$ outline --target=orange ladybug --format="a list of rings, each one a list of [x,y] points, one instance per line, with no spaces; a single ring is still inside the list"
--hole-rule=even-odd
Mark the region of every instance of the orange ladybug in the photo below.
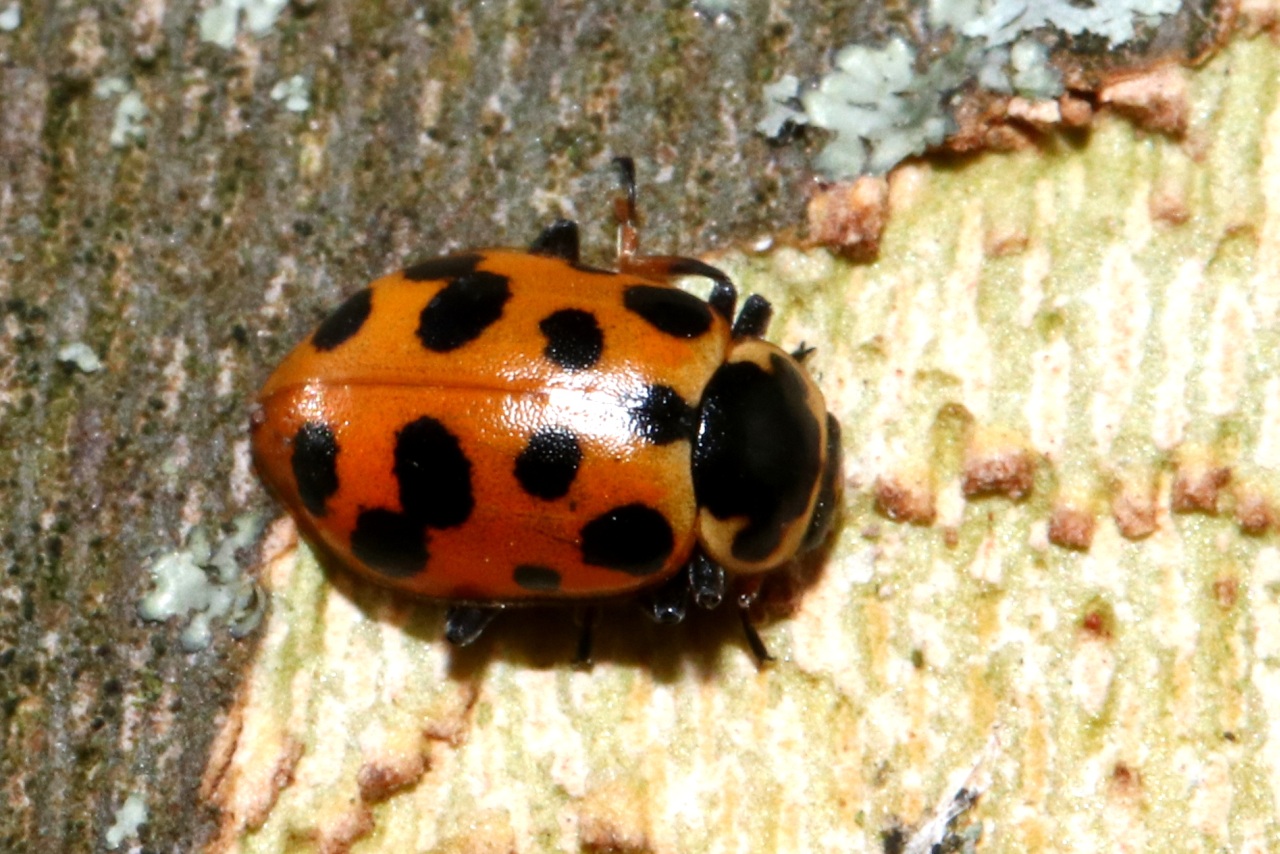
[[[662,623],[682,620],[690,603],[714,609],[734,579],[748,639],[758,658],[769,656],[744,614],[764,574],[825,540],[836,508],[841,455],[839,426],[801,363],[809,351],[788,354],[761,339],[772,310],[763,297],[750,296],[735,317],[736,290],[724,272],[692,258],[639,254],[633,163],[619,157],[624,192],[614,204],[620,225],[617,272],[581,265],[577,224],[555,221],[526,251],[485,249],[429,260],[379,279],[350,297],[280,364],[261,390],[252,419],[252,449],[257,471],[323,557],[381,584],[418,597],[447,601],[446,638],[457,646],[472,643],[498,611],[512,605],[551,601],[587,602],[642,592],[647,612]],[[706,302],[670,284],[680,276],[702,276],[714,283]]]

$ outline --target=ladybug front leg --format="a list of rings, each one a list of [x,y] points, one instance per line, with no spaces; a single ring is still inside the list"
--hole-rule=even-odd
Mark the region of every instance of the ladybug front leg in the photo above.
[[[494,618],[503,608],[499,606],[457,605],[448,608],[445,620],[445,638],[451,645],[465,647],[475,642]]]
[[[758,597],[763,579],[758,575],[745,577],[737,582],[735,590],[740,619],[746,641],[757,661],[758,665],[762,666],[774,660],[750,618],[750,608]]]

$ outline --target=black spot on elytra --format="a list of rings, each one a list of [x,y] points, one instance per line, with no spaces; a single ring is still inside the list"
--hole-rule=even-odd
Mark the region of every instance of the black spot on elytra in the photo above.
[[[421,523],[402,514],[383,508],[361,511],[351,538],[352,553],[362,562],[377,571],[391,577],[404,577],[416,574],[426,567],[428,556],[425,528]]]
[[[327,499],[335,493],[339,487],[336,465],[338,447],[335,434],[330,426],[322,422],[307,422],[295,433],[292,444],[291,467],[300,498],[304,506],[311,515],[321,517],[325,515]]]
[[[543,355],[559,366],[571,372],[593,367],[600,358],[604,345],[603,334],[595,317],[589,312],[578,309],[562,309],[547,316],[539,324],[539,328],[547,340]]]
[[[697,413],[674,389],[664,385],[654,385],[647,388],[643,396],[631,403],[628,407],[632,428],[636,435],[647,441],[657,445],[663,445],[683,439],[693,440],[698,428]]]
[[[447,528],[462,524],[470,515],[474,505],[470,476],[472,466],[463,453],[456,437],[436,419],[423,417],[406,424],[396,435],[393,470],[398,483],[401,511],[379,508],[362,510],[351,538],[352,553],[368,566],[391,577],[403,577],[427,570],[429,528]]]
[[[759,562],[774,556],[789,526],[806,512],[820,474],[822,454],[820,425],[808,406],[806,386],[797,366],[784,357],[773,355],[769,372],[749,361],[723,365],[712,378],[704,392],[701,413],[702,423],[693,455],[693,478],[698,505],[709,510],[717,519],[746,518],[747,524],[737,533],[731,548],[735,557],[746,562]]]
[[[505,276],[483,271],[474,271],[455,278],[432,298],[421,313],[417,335],[426,348],[435,352],[449,352],[474,340],[502,316],[504,306],[511,296],[509,281]]]
[[[523,564],[516,567],[513,572],[513,580],[519,586],[528,590],[542,592],[553,592],[559,590],[561,585],[561,573],[548,567],[537,565]]]
[[[481,259],[480,255],[472,254],[435,258],[407,267],[403,272],[404,277],[412,282],[451,279],[467,275],[473,272]]]
[[[514,475],[527,494],[546,500],[562,498],[568,491],[577,473],[582,457],[582,452],[576,435],[566,428],[548,428],[534,433],[522,452],[518,455],[514,468]]]
[[[331,351],[355,335],[367,320],[370,315],[372,306],[372,292],[368,287],[350,297],[323,321],[312,336],[312,344],[318,350],[324,352]]]
[[[657,510],[639,502],[614,508],[588,522],[581,530],[581,550],[584,563],[616,570],[633,575],[648,575],[660,570],[672,553],[674,546],[674,535],[670,522]]]
[[[400,502],[405,516],[429,527],[446,528],[462,524],[470,515],[474,505],[471,483],[471,464],[461,449],[458,440],[441,422],[429,417],[422,417],[404,426],[397,434],[394,455],[394,473],[398,481]]]
[[[670,336],[687,339],[695,338],[707,332],[712,325],[712,312],[706,302],[677,288],[638,284],[627,287],[624,293],[624,306],[630,311],[638,315],[655,328]]]

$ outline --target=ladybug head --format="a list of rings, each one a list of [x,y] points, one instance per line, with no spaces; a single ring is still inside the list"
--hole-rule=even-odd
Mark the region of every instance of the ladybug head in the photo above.
[[[700,404],[698,434],[693,453],[693,481],[699,509],[699,542],[708,556],[731,573],[754,573],[772,569],[821,544],[829,533],[837,505],[841,457],[839,424],[826,410],[823,396],[797,359],[759,338],[735,341],[724,364],[711,377]]]

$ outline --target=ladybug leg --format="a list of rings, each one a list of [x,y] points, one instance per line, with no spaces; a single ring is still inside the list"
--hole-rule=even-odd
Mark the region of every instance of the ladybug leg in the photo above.
[[[498,606],[455,605],[448,608],[445,621],[445,636],[447,641],[454,646],[465,647],[475,642],[502,608]]]
[[[762,580],[759,576],[752,576],[739,582],[737,588],[737,602],[740,619],[746,641],[758,665],[762,666],[774,660],[768,650],[750,618],[750,608],[758,596]]]
[[[815,352],[817,348],[812,346],[808,346],[803,340],[800,345],[791,353],[792,357],[803,365],[811,355]]]
[[[705,554],[697,552],[688,567],[690,586],[695,604],[704,609],[709,610],[717,608],[723,600],[726,592],[726,574],[724,568],[709,559]]]
[[[686,615],[690,592],[690,575],[687,567],[673,576],[651,593],[642,601],[641,606],[648,617],[660,624],[674,624],[682,622]]]
[[[745,638],[749,647],[759,666],[762,666],[774,660],[750,619],[749,608],[741,607],[739,612]]]
[[[634,159],[626,156],[614,157],[613,162],[619,173],[619,182],[623,193],[614,199],[614,211],[618,226],[618,254],[620,263],[638,255],[639,247],[639,238],[637,224],[636,184]]]
[[[634,161],[628,157],[616,157],[613,162],[618,169],[622,194],[614,199],[615,218],[618,222],[617,265],[620,272],[666,282],[682,276],[701,276],[713,281],[713,289],[708,301],[712,308],[727,321],[732,322],[737,299],[737,290],[727,275],[717,268],[693,258],[663,255],[644,255],[640,254]]]
[[[735,339],[762,337],[767,330],[772,314],[772,306],[766,299],[756,294],[752,294],[745,301],[733,324],[732,333]]]
[[[589,667],[592,663],[593,631],[598,613],[598,608],[590,607],[576,613],[575,620],[579,626],[579,634],[577,647],[573,661],[574,666],[585,668]]]
[[[530,246],[529,251],[533,254],[562,259],[574,263],[579,262],[579,230],[577,224],[571,220],[558,219],[543,230]]]

